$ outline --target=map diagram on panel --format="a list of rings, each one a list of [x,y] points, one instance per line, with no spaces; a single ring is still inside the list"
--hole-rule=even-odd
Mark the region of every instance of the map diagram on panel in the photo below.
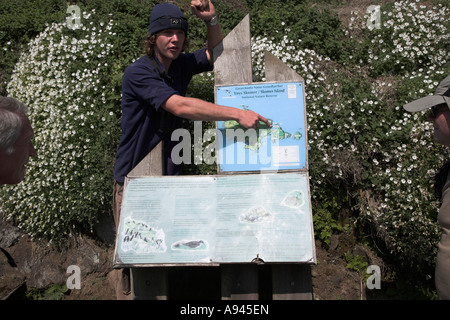
[[[170,176],[134,178],[127,180],[120,220],[115,256],[115,265],[126,266],[148,264],[196,263],[200,264],[221,263],[248,263],[258,256],[266,262],[310,262],[315,260],[311,208],[309,198],[308,176],[304,173],[268,173],[263,174],[228,175],[214,176]]]
[[[122,238],[122,245],[121,249],[125,252],[130,251],[137,253],[162,252],[166,252],[165,236],[162,230],[153,228],[146,223],[138,221],[129,218],[125,220],[124,226],[124,230]]]
[[[217,87],[216,92],[216,99],[218,104],[256,112],[267,118],[271,126],[261,121],[259,128],[245,129],[235,120],[218,122],[219,142],[219,153],[218,158],[219,170],[223,172],[256,171],[272,170],[301,169],[306,168],[306,142],[304,102],[302,82],[294,83],[271,83]]]

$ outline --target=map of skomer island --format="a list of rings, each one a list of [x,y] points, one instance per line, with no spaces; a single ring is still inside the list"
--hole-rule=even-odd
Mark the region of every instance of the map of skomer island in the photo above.
[[[305,130],[306,124],[304,108],[304,95],[302,83],[269,83],[234,86],[219,86],[216,90],[216,99],[218,104],[256,112],[262,115],[269,120],[271,127],[267,126],[264,122],[260,122],[259,128],[253,129],[244,129],[235,121],[219,121],[217,125],[221,133],[221,140],[219,146],[219,170],[224,172],[270,170],[302,169],[306,167],[306,134]]]

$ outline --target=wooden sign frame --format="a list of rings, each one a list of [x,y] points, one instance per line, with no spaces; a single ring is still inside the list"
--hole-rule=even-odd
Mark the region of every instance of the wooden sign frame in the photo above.
[[[227,36],[214,50],[215,68],[215,86],[231,84],[252,84],[252,73],[250,31],[250,19],[248,14]],[[315,250],[313,259],[307,263],[296,264],[290,263],[279,263],[271,264],[272,296],[273,300],[286,299],[297,299],[308,300],[312,298],[311,264],[315,264]],[[220,264],[221,283],[216,285],[221,286],[222,300],[239,299],[249,299],[254,300],[260,298],[258,273],[261,262],[256,259],[253,263],[235,264]],[[170,299],[169,292],[169,280],[168,276],[170,267],[166,266],[158,267],[137,267],[131,269],[132,289],[133,299]],[[280,82],[304,82],[300,76],[272,54],[265,52],[265,69],[267,81]],[[131,171],[128,177],[155,176],[163,176],[163,165],[162,156],[164,147],[161,142],[138,166]]]

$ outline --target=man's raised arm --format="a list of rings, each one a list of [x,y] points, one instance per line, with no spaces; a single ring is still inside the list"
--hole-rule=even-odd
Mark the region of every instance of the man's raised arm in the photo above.
[[[223,36],[218,20],[217,14],[214,6],[211,1],[207,0],[192,0],[191,3],[191,7],[193,14],[203,20],[207,26],[207,52],[208,60],[212,66],[214,62],[213,52],[214,48],[223,40]]]

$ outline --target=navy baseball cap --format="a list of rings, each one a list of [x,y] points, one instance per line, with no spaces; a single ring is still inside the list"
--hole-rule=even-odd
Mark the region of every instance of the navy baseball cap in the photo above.
[[[188,23],[183,13],[177,6],[167,3],[157,4],[152,11],[150,17],[149,30],[149,34],[154,34],[160,31],[168,29],[180,29],[184,31],[186,38],[188,34]]]

